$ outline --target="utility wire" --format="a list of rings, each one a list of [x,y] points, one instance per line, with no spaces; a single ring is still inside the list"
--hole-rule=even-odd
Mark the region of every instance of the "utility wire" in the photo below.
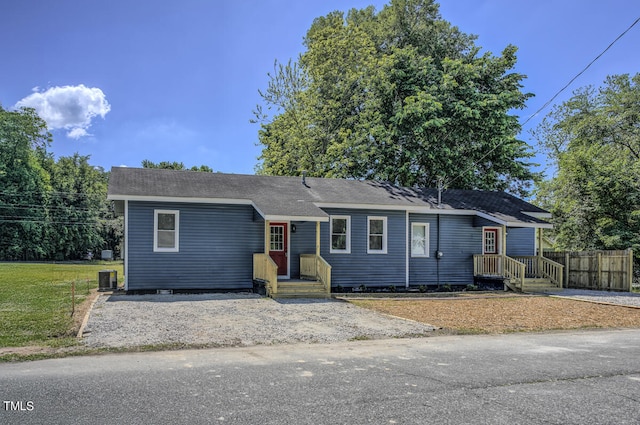
[[[596,57],[577,74],[548,101],[532,115],[528,117],[522,125],[522,126],[526,125],[529,121],[543,110],[548,106],[565,90],[579,77],[589,68],[602,56],[618,41],[630,30],[640,21],[640,17],[639,17],[624,31],[612,42]]]
[[[527,118],[521,126],[522,127],[528,123],[533,118],[546,108],[565,90],[592,65],[599,59],[618,41],[637,24],[640,22],[640,16],[635,21],[614,40],[599,54],[564,86],[559,91],[554,94],[552,98],[548,101],[534,113]],[[478,160],[474,162],[474,165],[478,166],[478,163],[486,158],[506,141],[501,141]],[[447,187],[449,185],[471,169],[467,169],[450,180],[446,183]]]

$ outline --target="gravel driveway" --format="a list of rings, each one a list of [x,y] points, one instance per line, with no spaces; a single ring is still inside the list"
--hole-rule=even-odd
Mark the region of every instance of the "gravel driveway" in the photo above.
[[[275,300],[251,294],[234,294],[101,295],[95,303],[84,331],[83,343],[90,347],[131,347],[164,344],[178,344],[202,346],[240,346],[304,342],[309,343],[323,343],[361,339],[374,339],[422,335],[434,330],[433,326],[383,315],[342,301],[301,299],[287,300]]]
[[[596,291],[594,290],[568,289],[564,289],[562,290],[546,292],[549,294],[563,297],[579,299],[588,301],[609,303],[614,304],[638,307],[640,307],[640,293],[622,292]]]

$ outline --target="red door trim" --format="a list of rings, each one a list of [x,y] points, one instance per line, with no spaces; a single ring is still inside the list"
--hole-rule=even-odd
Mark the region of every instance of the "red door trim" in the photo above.
[[[270,256],[278,266],[278,276],[289,276],[288,240],[289,236],[289,222],[271,222],[269,225],[269,254]],[[283,228],[282,235],[282,241],[270,239],[275,235],[271,232],[273,227]],[[273,249],[273,243],[275,242],[277,246],[281,244],[282,249]]]
[[[483,254],[500,254],[500,248],[499,229],[495,228],[483,228]],[[494,251],[492,252],[486,250],[487,245],[486,242],[486,237],[487,233],[494,233]]]

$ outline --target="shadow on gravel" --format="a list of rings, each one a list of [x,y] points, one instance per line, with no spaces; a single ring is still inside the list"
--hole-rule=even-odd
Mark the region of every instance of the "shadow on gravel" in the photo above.
[[[259,295],[250,293],[225,293],[223,294],[149,294],[141,295],[113,294],[108,296],[106,302],[148,302],[167,303],[188,301],[192,302],[205,301],[219,301],[240,300],[259,299],[264,297]]]
[[[315,298],[281,298],[272,300],[278,303],[285,305],[308,304],[323,304],[330,303],[343,302],[345,301],[335,299]]]

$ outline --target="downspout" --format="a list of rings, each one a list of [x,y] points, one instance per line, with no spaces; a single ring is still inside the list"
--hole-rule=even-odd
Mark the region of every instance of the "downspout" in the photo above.
[[[129,216],[128,218],[129,211],[128,204],[128,200],[124,200],[124,247],[123,245],[124,251],[124,261],[123,265],[124,279],[124,290],[128,292],[128,261],[129,257],[128,253],[129,249],[128,245],[129,237],[128,233],[129,227]]]
[[[440,287],[440,260],[443,254],[440,249],[441,231],[440,218],[440,214],[437,214],[437,243],[436,260],[437,278],[437,282],[438,290]],[[442,193],[444,189],[444,182],[442,178],[439,178],[437,183],[438,197],[438,203],[437,208],[440,209],[442,208]]]
[[[409,269],[410,263],[410,249],[409,247],[411,242],[409,217],[409,212],[407,209],[405,212],[406,231],[405,233],[406,237],[405,250],[405,288],[409,289],[410,277]]]
[[[442,255],[440,250],[441,230],[440,218],[440,214],[437,214],[437,242],[436,261],[437,277],[437,281],[438,289],[440,286],[440,266],[439,266]]]

